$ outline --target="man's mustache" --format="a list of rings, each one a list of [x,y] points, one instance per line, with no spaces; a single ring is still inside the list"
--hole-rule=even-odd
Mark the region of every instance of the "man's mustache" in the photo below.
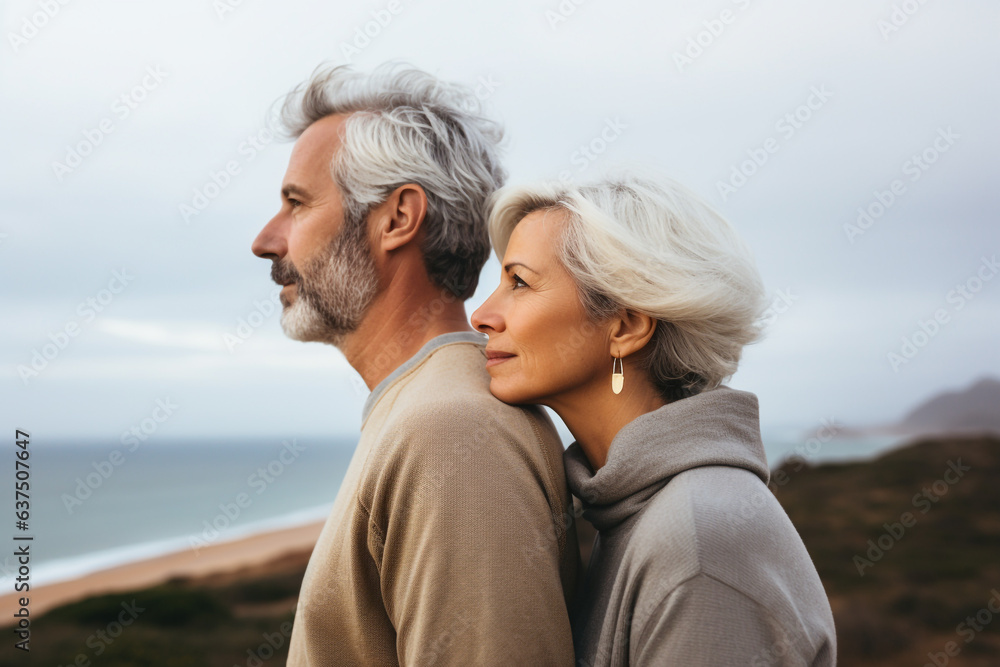
[[[279,259],[272,261],[271,277],[273,281],[279,284],[284,285],[301,282],[301,276],[290,261]]]

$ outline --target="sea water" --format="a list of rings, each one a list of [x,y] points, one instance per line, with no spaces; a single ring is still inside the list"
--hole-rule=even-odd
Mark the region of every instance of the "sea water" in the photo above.
[[[99,442],[49,441],[36,432],[31,439],[30,517],[29,530],[18,535],[33,535],[32,584],[39,585],[76,577],[115,565],[324,519],[330,509],[353,452],[356,439],[330,437],[168,441],[151,439],[134,447]],[[0,558],[0,583],[11,581],[17,566],[13,560]]]
[[[28,531],[19,534],[33,536],[32,584],[39,585],[73,578],[117,565],[321,520],[329,513],[358,439],[341,436],[284,438],[270,437],[223,440],[149,440],[136,446],[94,441],[48,440],[36,432],[31,439],[30,518]],[[763,436],[770,466],[774,467],[783,459],[797,454],[812,463],[869,458],[898,444],[899,437],[811,439],[794,429],[769,429]],[[0,585],[9,589],[18,567],[13,557],[0,558]]]

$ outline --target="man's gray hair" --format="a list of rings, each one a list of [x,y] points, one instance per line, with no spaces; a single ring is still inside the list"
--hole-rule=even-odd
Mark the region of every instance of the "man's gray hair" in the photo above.
[[[486,220],[488,197],[503,184],[507,176],[499,161],[499,145],[504,135],[501,125],[483,116],[479,98],[465,86],[443,82],[423,71],[388,63],[365,75],[345,66],[319,66],[310,79],[285,96],[278,119],[288,137],[297,138],[314,122],[333,114],[349,114],[343,129],[342,146],[333,159],[330,172],[342,195],[346,224],[364,224],[371,209],[386,200],[394,189],[409,182],[422,186],[428,200],[422,251],[430,281],[463,300],[472,296],[490,249]]]

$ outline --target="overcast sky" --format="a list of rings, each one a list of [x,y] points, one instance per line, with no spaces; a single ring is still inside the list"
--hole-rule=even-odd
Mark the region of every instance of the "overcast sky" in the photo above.
[[[749,348],[732,385],[758,393],[764,426],[816,427],[825,418],[856,425],[891,421],[939,390],[962,388],[983,375],[1000,376],[1000,267],[998,160],[1000,6],[987,0],[947,3],[852,0],[818,4],[771,0],[664,3],[596,0],[483,3],[408,0],[347,3],[179,0],[158,3],[32,1],[1,4],[4,40],[0,48],[0,117],[5,132],[0,170],[0,269],[4,283],[0,396],[5,426],[51,437],[118,440],[119,434],[153,415],[158,399],[175,405],[156,437],[356,434],[366,391],[336,348],[287,340],[271,307],[270,263],[252,256],[249,244],[277,208],[279,187],[291,147],[261,134],[270,105],[325,60],[366,69],[387,60],[400,60],[477,89],[509,133],[506,157],[512,183],[565,175],[586,181],[622,165],[651,164],[694,188],[727,215],[750,244],[777,307],[767,340]],[[469,313],[495,288],[500,268],[491,258]]]

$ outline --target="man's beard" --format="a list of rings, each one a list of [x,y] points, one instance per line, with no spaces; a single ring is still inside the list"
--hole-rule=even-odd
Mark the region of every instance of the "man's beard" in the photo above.
[[[326,252],[310,262],[300,274],[288,260],[275,260],[272,266],[272,279],[280,285],[295,281],[297,293],[294,301],[290,306],[282,296],[283,309],[281,320],[282,329],[291,339],[307,342],[323,342],[340,347],[346,336],[357,330],[368,308],[377,294],[378,274],[364,234],[368,230],[363,220],[357,222],[345,219],[343,229],[327,248]]]

